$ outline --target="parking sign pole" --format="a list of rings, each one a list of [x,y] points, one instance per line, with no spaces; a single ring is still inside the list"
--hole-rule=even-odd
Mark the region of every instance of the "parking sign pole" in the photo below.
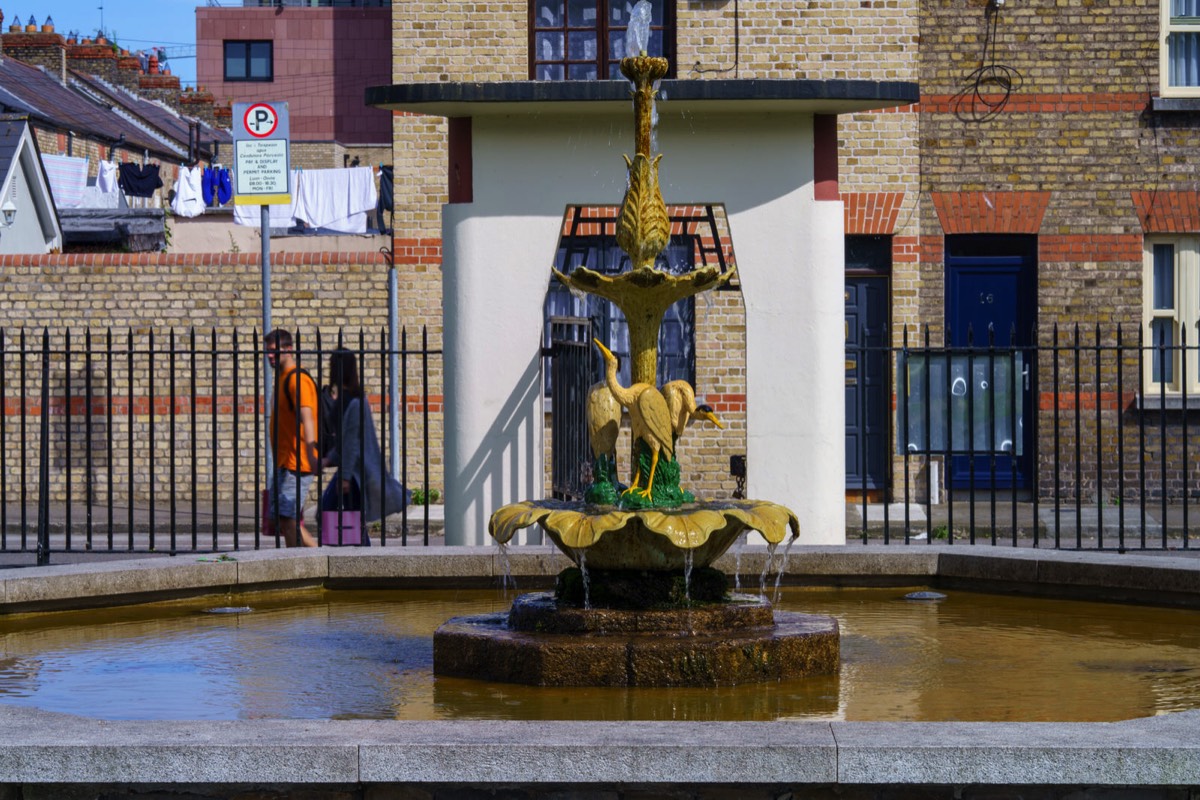
[[[273,329],[272,316],[270,248],[270,205],[290,205],[291,199],[289,139],[290,129],[287,102],[250,102],[233,104],[233,125],[235,205],[257,205],[260,209],[262,319],[264,336]],[[264,349],[264,385],[262,389],[265,405],[263,411],[267,434],[265,443],[267,475],[274,473],[270,429],[274,385],[270,361]]]
[[[271,286],[269,205],[261,205],[260,211],[262,304],[263,336],[272,330],[272,309]],[[265,347],[263,371],[264,379],[263,395],[265,399],[264,412],[264,429],[267,433],[266,437],[266,454],[265,459],[267,475],[274,476],[272,437],[270,424],[271,410],[273,406],[273,375]]]

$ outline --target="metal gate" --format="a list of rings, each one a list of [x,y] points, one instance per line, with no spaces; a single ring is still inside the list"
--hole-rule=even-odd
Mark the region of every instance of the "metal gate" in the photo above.
[[[595,379],[591,341],[591,323],[586,317],[550,317],[550,354],[551,440],[551,496],[558,499],[581,499],[585,488],[590,482],[590,468],[591,458],[586,419],[586,401],[588,392]]]

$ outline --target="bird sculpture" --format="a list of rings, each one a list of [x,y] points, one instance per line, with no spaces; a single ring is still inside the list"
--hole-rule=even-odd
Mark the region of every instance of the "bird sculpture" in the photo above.
[[[674,380],[663,385],[662,393],[667,401],[673,428],[673,433],[676,440],[681,436],[692,419],[711,421],[720,429],[724,429],[722,424],[711,407],[706,404],[696,405],[694,388],[686,380]]]
[[[590,445],[594,462],[606,457],[607,461],[601,468],[611,483],[616,483],[616,444],[619,434],[622,411],[622,407],[608,386],[606,381],[599,381],[591,387],[587,396],[586,409],[587,425]]]
[[[636,492],[646,499],[652,499],[654,478],[661,452],[672,459],[674,450],[670,414],[666,399],[658,389],[648,384],[638,383],[622,388],[617,379],[618,361],[616,356],[598,340],[593,339],[605,360],[606,372],[606,384],[611,393],[621,405],[629,411],[633,440],[643,442],[651,452],[651,465],[644,490],[640,488],[640,466],[636,467],[628,492]]]

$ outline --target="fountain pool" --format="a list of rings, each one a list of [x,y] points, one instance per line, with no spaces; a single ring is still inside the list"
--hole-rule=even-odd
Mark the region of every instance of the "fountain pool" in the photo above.
[[[997,595],[951,590],[938,602],[905,600],[919,586],[877,588],[783,588],[775,608],[836,617],[842,633],[841,673],[763,684],[716,688],[584,688],[530,687],[432,675],[432,631],[452,614],[483,614],[507,609],[513,597],[496,590],[276,591],[106,609],[0,618],[0,703],[106,719],[269,719],[825,721],[832,720],[917,721],[1111,721],[1200,708],[1200,611]],[[203,613],[249,606],[251,613]]]

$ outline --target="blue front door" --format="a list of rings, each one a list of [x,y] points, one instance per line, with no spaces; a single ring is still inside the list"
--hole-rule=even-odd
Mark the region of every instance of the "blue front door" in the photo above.
[[[885,487],[890,390],[885,353],[888,312],[888,278],[880,276],[846,276],[845,283],[845,408],[846,490],[876,490]]]
[[[957,488],[1020,488],[1028,486],[1032,453],[1032,391],[1033,373],[1026,348],[1031,345],[1036,311],[1036,239],[1031,236],[959,236],[946,238],[947,318],[951,348],[975,347],[973,354],[965,357],[964,375],[969,375],[976,432],[971,442],[953,441],[956,452],[972,446],[976,455],[954,455],[950,471],[951,485]],[[1010,380],[1017,386],[1017,411],[1022,421],[1009,436],[997,437],[993,432],[1005,425],[990,423],[984,417],[1012,416],[1012,407],[997,406],[991,389]],[[989,344],[996,348],[989,356]],[[1010,378],[1009,370],[1018,373]]]

